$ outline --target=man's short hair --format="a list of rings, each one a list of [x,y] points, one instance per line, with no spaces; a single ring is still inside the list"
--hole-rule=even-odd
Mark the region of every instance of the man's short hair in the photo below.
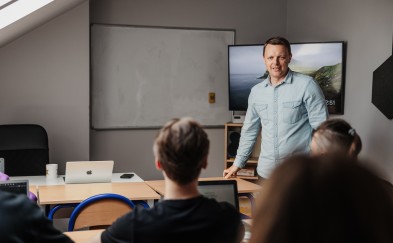
[[[265,49],[268,44],[273,45],[281,45],[285,46],[288,51],[289,54],[292,55],[291,51],[291,47],[289,41],[283,37],[279,37],[273,37],[269,39],[265,42],[263,52],[263,56],[265,56]]]
[[[206,161],[209,149],[209,140],[206,133],[198,122],[188,116],[184,118],[177,118],[172,120],[165,124],[163,128],[159,132],[154,143],[153,149],[155,157],[159,160],[166,175],[172,180],[181,185],[187,184],[198,178],[205,161]]]

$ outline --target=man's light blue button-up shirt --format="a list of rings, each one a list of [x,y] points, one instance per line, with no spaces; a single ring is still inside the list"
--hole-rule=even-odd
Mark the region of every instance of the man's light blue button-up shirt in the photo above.
[[[244,123],[242,128],[240,142],[236,157],[234,164],[240,168],[244,167],[251,153],[257,137],[258,133],[261,127],[261,153],[259,157],[257,169],[258,174],[262,177],[267,178],[275,167],[284,159],[291,155],[299,153],[308,153],[312,130],[318,126],[329,117],[324,96],[319,86],[311,77],[289,70],[288,74],[283,82],[273,87],[269,81],[269,77],[253,87],[249,96],[248,103],[248,107]]]

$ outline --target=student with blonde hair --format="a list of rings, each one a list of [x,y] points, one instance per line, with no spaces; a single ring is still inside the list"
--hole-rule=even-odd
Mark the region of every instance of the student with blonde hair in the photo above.
[[[190,117],[170,120],[159,132],[154,142],[153,148],[156,168],[163,173],[165,181],[165,197],[151,209],[136,208],[132,211],[121,217],[97,238],[96,242],[168,242],[174,243],[178,242],[231,243],[240,242],[242,236],[240,214],[232,205],[202,196],[198,190],[198,178],[202,169],[207,168],[207,159],[209,148],[209,139],[202,126]]]

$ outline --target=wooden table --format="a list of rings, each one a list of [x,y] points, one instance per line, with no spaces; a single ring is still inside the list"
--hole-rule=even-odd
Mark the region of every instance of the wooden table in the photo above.
[[[35,194],[35,195],[39,194],[37,192],[37,187],[34,185],[29,185],[29,191]]]
[[[210,177],[208,178],[199,178],[200,181],[215,180],[235,180],[237,181],[238,193],[241,194],[258,192],[261,188],[261,186],[239,178],[236,178],[226,179],[222,177]],[[158,193],[163,196],[165,192],[165,181],[163,180],[156,180],[152,181],[145,181],[145,183]]]
[[[89,242],[104,230],[99,229],[101,230],[86,230],[80,231],[64,232],[64,234],[71,238],[75,243],[84,243]]]
[[[47,179],[45,175],[41,175],[43,176],[13,176],[9,178],[12,180],[29,180],[29,185],[32,186],[55,185],[64,185],[65,183],[64,179],[64,175],[60,175],[55,179]],[[123,172],[121,173],[113,173],[112,175],[111,182],[143,182],[143,179],[139,177],[136,173],[132,172]],[[130,179],[126,178],[120,178],[120,176],[125,173],[131,173],[135,175]]]
[[[66,204],[71,203],[78,203],[93,195],[104,193],[114,193],[122,195],[132,200],[155,200],[160,198],[160,195],[158,194],[145,183],[143,182],[118,182],[116,183],[104,183],[82,184],[73,184],[55,185],[43,186],[45,185],[38,186],[39,202],[40,206],[41,205]]]

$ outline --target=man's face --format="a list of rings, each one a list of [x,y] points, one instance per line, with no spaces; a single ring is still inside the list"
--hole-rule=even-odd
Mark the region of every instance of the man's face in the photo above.
[[[288,51],[284,45],[274,45],[268,44],[265,48],[265,50],[264,59],[267,71],[268,71],[271,78],[271,83],[276,84],[284,79],[288,71],[288,66],[290,62],[291,58],[291,56]]]

